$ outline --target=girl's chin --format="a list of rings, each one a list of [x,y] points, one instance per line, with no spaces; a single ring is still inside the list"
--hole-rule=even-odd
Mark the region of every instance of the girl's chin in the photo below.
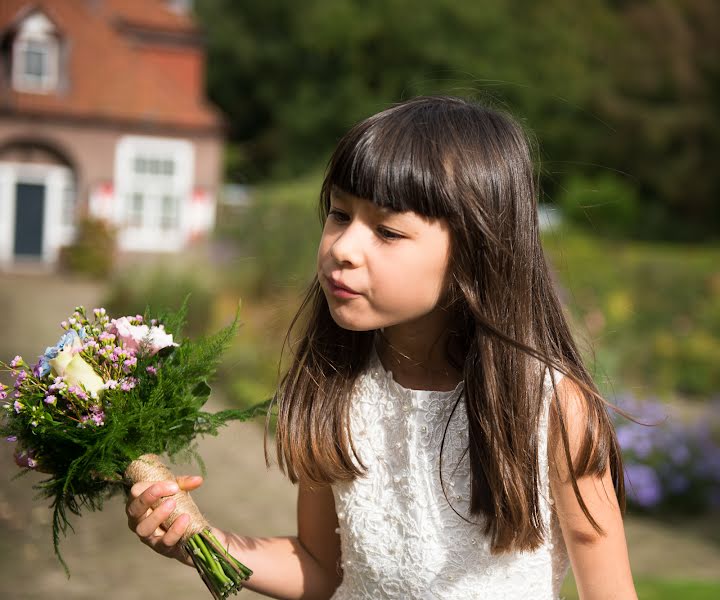
[[[349,315],[343,315],[341,311],[331,310],[330,313],[333,320],[337,325],[343,329],[360,332],[365,331],[370,331],[382,328],[385,325],[356,318]]]

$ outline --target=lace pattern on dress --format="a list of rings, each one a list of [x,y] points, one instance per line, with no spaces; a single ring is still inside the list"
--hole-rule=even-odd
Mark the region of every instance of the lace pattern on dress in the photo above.
[[[458,402],[463,384],[448,392],[410,390],[398,384],[374,355],[367,370],[357,381],[351,411],[351,433],[360,459],[367,469],[367,474],[352,481],[333,485],[341,542],[343,580],[332,600],[397,599],[421,599],[466,600],[472,598],[552,600],[557,598],[569,564],[567,554],[557,519],[553,512],[548,479],[547,442],[547,399],[552,388],[549,375],[545,379],[545,408],[540,426],[541,514],[550,534],[544,544],[535,551],[494,556],[490,552],[489,540],[483,533],[483,518],[469,514],[470,466],[466,451],[468,435],[464,402]],[[440,482],[439,465],[441,443],[447,425],[443,454],[443,476],[447,500]]]

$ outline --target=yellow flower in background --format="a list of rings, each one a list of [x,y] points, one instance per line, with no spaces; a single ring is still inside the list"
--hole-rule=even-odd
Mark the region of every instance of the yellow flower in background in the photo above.
[[[618,290],[611,293],[607,300],[607,312],[611,320],[617,322],[621,322],[627,320],[631,315],[634,309],[632,298],[628,293],[622,290]]]

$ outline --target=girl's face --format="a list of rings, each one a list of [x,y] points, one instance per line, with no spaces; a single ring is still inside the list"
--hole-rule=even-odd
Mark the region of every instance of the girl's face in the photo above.
[[[378,207],[368,200],[344,193],[334,188],[331,197],[331,206],[319,245],[317,266],[319,282],[326,296],[332,317],[341,328],[357,331],[368,331],[413,322],[425,325],[424,320],[440,317],[436,309],[444,291],[450,244],[450,236],[447,224],[444,219],[431,220],[412,212],[399,213]]]

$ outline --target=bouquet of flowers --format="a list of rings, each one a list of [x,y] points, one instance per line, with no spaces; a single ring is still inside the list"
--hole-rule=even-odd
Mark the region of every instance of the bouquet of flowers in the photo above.
[[[55,553],[69,575],[59,550],[59,540],[69,526],[70,513],[80,515],[82,509],[101,509],[104,498],[141,480],[158,481],[173,478],[172,473],[157,459],[159,454],[177,455],[181,451],[192,455],[205,470],[192,442],[198,434],[217,434],[218,428],[231,419],[246,420],[267,410],[267,402],[246,410],[226,410],[213,414],[201,411],[211,391],[207,382],[216,370],[221,355],[237,330],[237,314],[232,324],[205,339],[176,341],[185,319],[186,303],[178,311],[153,318],[148,314],[112,319],[103,308],[94,309],[91,316],[80,306],[61,326],[65,331],[56,345],[48,348],[32,368],[18,355],[8,364],[0,364],[14,379],[14,389],[0,384],[0,399],[5,401],[0,433],[16,444],[16,461],[20,466],[46,473],[49,477],[37,485],[42,495],[52,500],[53,516],[52,524]],[[221,547],[186,491],[176,495],[177,512],[188,512],[193,518],[182,545],[188,554],[214,598],[224,598],[240,589],[252,572]],[[175,519],[172,514],[165,526]]]

